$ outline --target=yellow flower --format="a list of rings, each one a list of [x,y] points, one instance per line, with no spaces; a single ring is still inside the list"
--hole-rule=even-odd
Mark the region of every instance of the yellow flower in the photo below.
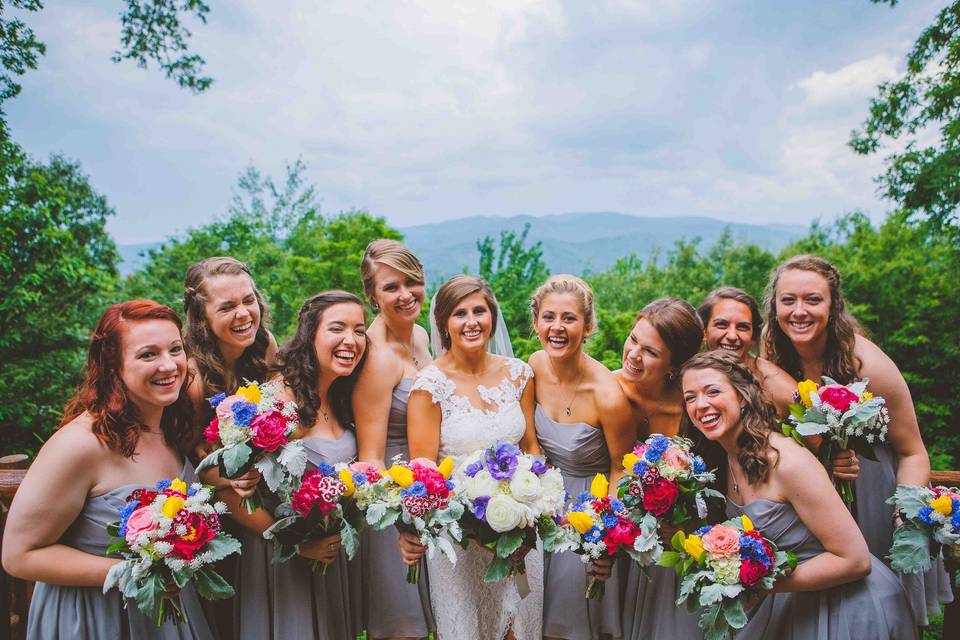
[[[405,488],[411,485],[414,480],[413,472],[409,469],[405,467],[397,465],[393,465],[388,471],[389,475],[402,487]]]
[[[252,383],[245,387],[240,387],[237,391],[235,395],[239,396],[251,403],[255,404],[259,404],[261,400],[261,394],[257,383]]]
[[[179,496],[168,496],[165,501],[162,507],[162,511],[165,516],[169,518],[174,518],[183,507],[185,500]]]
[[[873,398],[873,394],[869,391],[865,391],[862,395],[860,399],[861,402],[865,402]]]
[[[952,511],[952,502],[949,496],[942,495],[931,502],[931,507],[938,512],[945,516],[949,516]]]
[[[633,469],[635,465],[640,459],[636,454],[631,452],[624,455],[622,462],[624,468],[629,475],[634,475]]]
[[[348,497],[354,494],[355,488],[351,472],[346,467],[339,470],[339,477],[342,483],[346,486],[346,490],[344,496]]]
[[[683,546],[684,550],[698,562],[701,560],[705,552],[702,542],[701,537],[697,535],[689,535],[684,539]]]
[[[590,530],[594,525],[594,521],[587,513],[574,511],[567,514],[567,520],[577,531],[581,535]]]
[[[607,478],[602,473],[597,473],[591,483],[590,488],[590,494],[594,497],[599,499],[607,496],[609,485]]]
[[[754,526],[750,518],[746,515],[741,515],[742,523],[744,532],[749,532],[754,530]]]
[[[187,493],[187,486],[185,482],[178,478],[174,478],[171,482],[169,489],[176,492],[186,495]]]
[[[801,403],[810,408],[813,404],[810,398],[810,392],[817,392],[818,386],[815,382],[808,379],[801,382],[797,385]]]
[[[445,479],[449,479],[451,474],[453,470],[453,461],[447,456],[438,466],[438,471],[442,474]]]

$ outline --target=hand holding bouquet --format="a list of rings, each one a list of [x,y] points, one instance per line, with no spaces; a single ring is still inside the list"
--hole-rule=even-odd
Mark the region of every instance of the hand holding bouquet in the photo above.
[[[889,417],[883,398],[875,397],[865,389],[870,381],[866,379],[842,386],[824,375],[822,387],[807,379],[799,383],[790,412],[782,427],[784,434],[795,438],[802,444],[801,436],[823,435],[824,439],[817,455],[828,469],[834,451],[852,449],[865,458],[877,461],[872,444],[885,441],[889,422]],[[855,495],[853,481],[834,478],[834,483],[847,506],[853,502]]]
[[[453,467],[452,459],[445,458],[439,466],[426,458],[416,458],[407,463],[396,460],[386,474],[380,474],[375,466],[363,463],[351,465],[357,490],[357,503],[366,512],[366,522],[379,531],[394,524],[402,531],[416,535],[427,550],[427,555],[432,558],[437,549],[455,565],[456,557],[452,544],[443,534],[460,543],[462,536],[459,521],[463,513],[463,504],[453,499],[454,483],[449,480]],[[419,580],[419,564],[408,567],[407,582],[413,584]]]
[[[540,518],[560,515],[565,501],[565,494],[562,477],[558,469],[549,469],[542,458],[525,454],[515,445],[498,441],[492,447],[478,451],[466,457],[454,475],[456,495],[464,505],[465,511],[461,524],[467,536],[495,553],[484,577],[484,581],[495,582],[507,576],[526,573],[523,558],[514,554],[526,542],[531,546],[535,545],[536,535],[535,526]]]
[[[744,515],[721,524],[703,527],[690,536],[678,531],[670,542],[674,550],[664,552],[658,562],[662,566],[673,566],[682,579],[677,606],[686,603],[688,610],[694,611],[698,606],[704,610],[699,623],[707,640],[720,640],[746,624],[747,619],[743,604],[745,598],[754,597],[772,589],[776,579],[789,574],[796,566],[796,556],[791,552],[778,551],[775,545],[756,531],[748,517]]]
[[[905,522],[895,530],[889,556],[892,568],[901,573],[920,573],[928,571],[941,548],[947,561],[954,564],[960,563],[960,488],[938,486],[932,488],[904,485],[898,485],[894,495],[885,502],[894,505]]]
[[[210,565],[240,550],[240,542],[220,529],[220,516],[227,512],[224,502],[211,502],[212,489],[196,482],[189,487],[180,478],[159,482],[154,489],[138,489],[129,494],[124,505],[119,511],[119,521],[107,525],[107,533],[115,540],[106,550],[107,554],[119,553],[124,560],[110,568],[103,586],[104,594],[116,585],[125,598],[134,599],[142,612],[154,619],[159,627],[167,615],[166,605],[168,600],[179,620],[185,618],[177,599],[170,599],[166,591],[171,587],[182,588],[192,581],[201,597],[208,599],[221,599],[233,596],[234,590]]]
[[[334,466],[320,464],[317,468],[305,472],[298,487],[290,492],[289,498],[278,506],[275,512],[277,519],[263,534],[265,538],[275,540],[275,562],[284,562],[296,555],[298,545],[338,534],[348,559],[353,559],[359,546],[358,530],[363,526],[362,516],[352,497],[355,492],[353,475],[345,464]],[[314,561],[312,569],[325,573],[328,565]]]
[[[222,478],[235,479],[254,467],[261,472],[269,489],[278,494],[289,484],[291,477],[300,477],[305,471],[307,457],[300,441],[290,439],[298,424],[296,405],[277,398],[282,384],[278,381],[261,384],[254,382],[239,388],[234,395],[218,394],[208,400],[216,410],[216,415],[203,432],[208,442],[220,444],[220,448],[203,459],[197,467],[197,471],[217,465]],[[257,494],[244,500],[248,513],[252,513],[263,503],[258,490]]]

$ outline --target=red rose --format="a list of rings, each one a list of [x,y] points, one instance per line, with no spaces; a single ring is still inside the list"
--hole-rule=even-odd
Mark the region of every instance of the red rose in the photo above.
[[[639,534],[639,529],[635,524],[628,520],[621,518],[615,526],[605,531],[604,540],[608,550],[608,555],[614,555],[619,549],[620,545],[632,546],[634,542]]]
[[[171,554],[186,561],[192,561],[196,553],[208,542],[216,536],[216,530],[211,527],[206,518],[199,514],[190,514],[183,524],[186,528],[186,533],[182,535],[172,534],[165,539],[174,546]],[[186,513],[184,509],[178,516]]]
[[[215,415],[214,417],[204,430],[204,438],[210,443],[216,443],[219,439],[219,418]]]
[[[753,587],[764,577],[769,573],[768,569],[761,563],[751,558],[746,558],[741,561],[740,568],[740,580],[743,585],[747,587]]]
[[[844,386],[840,385],[828,385],[820,389],[818,393],[821,401],[836,409],[842,413],[848,410],[851,404],[859,399],[857,395]]]
[[[666,513],[675,503],[679,494],[679,489],[676,482],[662,477],[657,477],[653,482],[644,486],[643,497],[643,505],[646,510],[659,517]]]
[[[269,411],[254,418],[251,422],[250,426],[253,431],[251,441],[254,446],[265,451],[272,453],[288,441],[286,434],[287,419],[277,411]]]
[[[140,488],[130,493],[126,499],[127,502],[131,502],[135,500],[140,502],[141,506],[144,506],[152,504],[157,495],[156,491]]]

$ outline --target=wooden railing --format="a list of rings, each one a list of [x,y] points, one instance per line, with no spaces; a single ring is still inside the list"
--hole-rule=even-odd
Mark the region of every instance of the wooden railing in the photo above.
[[[0,568],[0,640],[21,640],[25,638],[26,620],[32,588],[32,584],[9,576]],[[26,455],[14,455],[0,458],[0,538],[1,540],[6,512],[26,472],[29,462]],[[945,607],[943,638],[960,638],[960,592],[953,603]],[[931,472],[931,481],[932,485],[960,486],[960,470],[941,470]],[[3,624],[3,620],[8,620],[10,624]]]

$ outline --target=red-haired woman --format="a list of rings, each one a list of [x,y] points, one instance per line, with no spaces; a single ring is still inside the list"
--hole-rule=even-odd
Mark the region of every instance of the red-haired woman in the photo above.
[[[84,381],[66,408],[63,423],[41,449],[19,489],[10,510],[3,542],[3,567],[12,575],[37,582],[29,613],[27,634],[29,638],[212,638],[195,590],[189,585],[179,592],[187,620],[178,624],[168,620],[159,628],[132,604],[125,608],[123,599],[116,589],[104,594],[100,590],[108,571],[119,559],[103,555],[109,543],[105,525],[115,520],[129,493],[137,487],[153,487],[159,480],[180,477],[189,482],[196,478],[181,446],[190,441],[194,427],[191,405],[186,395],[187,360],[182,341],[180,320],[172,309],[149,300],[137,300],[110,306],[99,321],[90,344]]]

